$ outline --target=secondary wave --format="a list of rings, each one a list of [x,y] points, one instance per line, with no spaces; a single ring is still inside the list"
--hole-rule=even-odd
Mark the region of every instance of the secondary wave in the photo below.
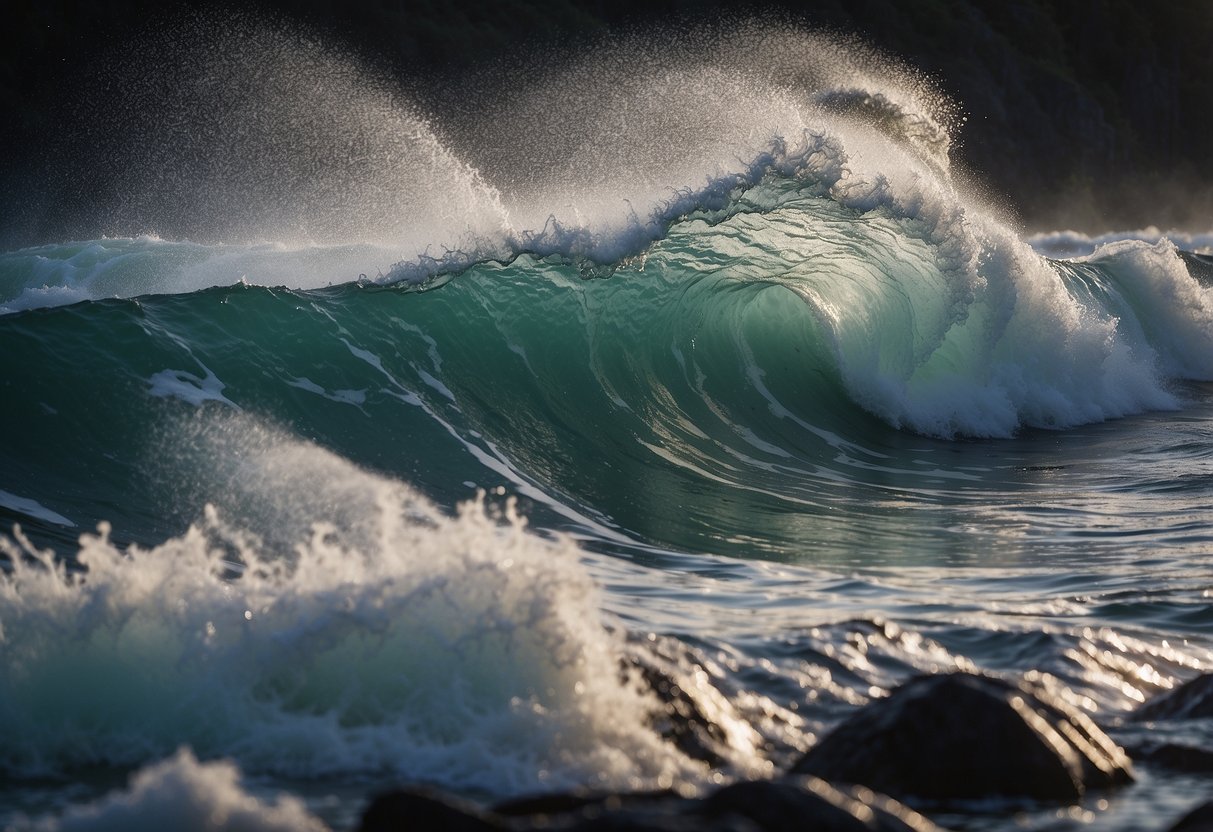
[[[647,722],[656,705],[625,679],[621,633],[608,631],[596,612],[602,606],[571,542],[529,535],[509,505],[491,519],[484,504],[466,504],[455,517],[444,515],[407,486],[360,470],[327,451],[241,416],[206,419],[194,434],[227,490],[239,489],[247,525],[211,506],[187,532],[150,549],[114,545],[107,524],[83,538],[71,565],[33,547],[20,533],[0,540],[9,570],[0,576],[0,725],[5,736],[0,768],[8,776],[60,775],[90,765],[132,766],[169,755],[183,742],[203,756],[236,758],[245,770],[308,777],[336,774],[391,775],[498,793],[573,783],[667,782],[674,776],[693,776],[696,765],[663,742]]]

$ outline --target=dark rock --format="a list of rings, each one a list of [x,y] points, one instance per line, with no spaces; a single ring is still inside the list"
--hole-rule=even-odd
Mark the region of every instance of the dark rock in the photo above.
[[[710,832],[762,832],[755,824],[741,815],[726,815],[706,819],[694,812],[700,801],[686,797],[676,791],[669,789],[637,792],[611,793],[558,793],[520,798],[493,806],[493,812],[520,830],[541,829],[565,832]]]
[[[1201,718],[1213,716],[1213,675],[1205,674],[1195,678],[1172,690],[1156,696],[1137,709],[1131,717],[1136,721],[1151,721]]]
[[[701,801],[695,811],[706,817],[738,815],[753,821],[763,832],[783,832],[787,830],[810,829],[816,832],[936,832],[939,828],[925,818],[893,800],[860,787],[844,791],[814,777],[801,776],[772,781],[749,781],[724,787]]]
[[[741,722],[730,701],[712,686],[696,683],[695,674],[704,672],[697,655],[684,644],[670,638],[629,636],[629,651],[620,662],[625,684],[635,678],[652,693],[661,706],[653,715],[651,720],[653,729],[687,756],[705,763],[712,768],[721,768],[728,764],[732,751],[725,728],[710,714],[726,714],[734,721]]]
[[[822,832],[939,832],[931,822],[893,800],[862,787],[840,789],[812,776],[793,776],[774,781],[748,781],[726,786],[701,799],[684,797],[672,790],[613,794],[555,794],[514,800],[494,807],[493,811],[518,830],[545,829],[567,832],[757,832],[780,832],[801,828]]]
[[[501,832],[507,828],[500,820],[470,804],[439,792],[422,789],[400,789],[377,796],[364,812],[356,832],[429,832]]]
[[[1213,801],[1209,801],[1198,806],[1178,821],[1167,832],[1213,832]]]
[[[1152,763],[1172,770],[1193,773],[1202,773],[1213,772],[1213,752],[1193,746],[1173,743],[1165,743],[1151,746],[1142,746],[1126,749],[1134,761]]]
[[[673,789],[656,790],[624,793],[577,791],[532,795],[515,798],[493,805],[490,810],[496,815],[507,818],[567,815],[594,810],[613,811],[681,801],[686,797]]]
[[[1129,758],[1087,716],[1028,680],[1014,683],[980,675],[957,673],[914,678],[883,699],[868,705],[829,733],[794,766],[794,773],[812,774],[834,782],[858,783],[897,798],[942,801],[997,797],[1068,800],[1080,798],[1087,790],[1131,782]]]
[[[558,829],[562,832],[764,832],[747,818],[737,815],[708,819],[689,815],[665,812],[622,811],[591,816],[579,820],[570,826],[549,827],[538,823],[530,829]]]

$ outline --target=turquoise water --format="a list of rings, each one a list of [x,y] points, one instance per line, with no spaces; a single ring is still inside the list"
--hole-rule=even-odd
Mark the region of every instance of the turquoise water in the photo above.
[[[338,224],[333,239],[292,239],[274,222],[224,242],[128,235],[34,246],[0,255],[0,371],[2,403],[0,634],[0,816],[8,827],[54,826],[56,812],[96,829],[129,822],[113,805],[131,773],[136,813],[193,782],[192,813],[243,805],[266,828],[348,828],[375,786],[421,780],[482,799],[588,784],[620,789],[768,774],[783,766],[835,720],[913,674],[965,666],[1008,675],[1037,670],[1104,724],[1213,661],[1209,590],[1213,567],[1213,305],[1203,260],[1166,241],[1108,240],[1086,257],[1049,261],[948,173],[944,117],[903,70],[848,63],[847,50],[787,32],[767,34],[782,55],[797,45],[818,93],[791,96],[755,75],[727,76],[663,65],[665,98],[643,97],[590,61],[568,77],[612,88],[593,116],[604,122],[628,103],[633,125],[614,141],[554,138],[542,182],[521,179],[503,147],[463,147],[409,109],[394,110],[352,64],[337,80],[371,99],[404,125],[381,157],[426,173],[402,179],[401,211],[385,225]],[[666,661],[723,727],[718,768],[689,757],[653,727],[651,699],[620,677],[620,661],[639,652]],[[1181,813],[1209,783],[1145,770],[1138,785],[1070,807],[1028,807],[1033,828],[1135,829]],[[942,820],[963,828],[1015,828],[1013,808],[996,806]],[[743,120],[713,121],[742,93],[759,102]],[[491,128],[446,125],[467,142]]]

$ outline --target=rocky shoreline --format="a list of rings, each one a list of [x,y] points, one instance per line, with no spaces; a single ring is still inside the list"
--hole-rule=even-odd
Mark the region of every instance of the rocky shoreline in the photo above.
[[[563,830],[582,832],[783,832],[792,830],[910,832],[942,830],[926,815],[973,808],[975,800],[1065,805],[1089,795],[1126,787],[1134,782],[1133,759],[1176,771],[1213,771],[1213,751],[1181,742],[1144,743],[1124,749],[1086,714],[1047,687],[1044,675],[1032,672],[1012,681],[968,671],[916,677],[849,716],[822,737],[783,774],[772,779],[739,781],[698,794],[688,787],[644,792],[554,793],[507,801],[485,808],[428,788],[402,788],[376,796],[363,814],[358,832],[401,830],[460,832]],[[1125,719],[1127,723],[1150,725],[1213,717],[1213,675],[1203,675],[1145,703]],[[1213,829],[1213,799],[1169,824],[1160,818],[1158,832],[1199,832]],[[696,710],[666,696],[667,717],[682,725],[682,736],[695,733]]]

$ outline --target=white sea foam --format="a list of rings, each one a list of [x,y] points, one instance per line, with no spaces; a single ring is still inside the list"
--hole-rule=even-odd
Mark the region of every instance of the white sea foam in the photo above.
[[[298,798],[283,795],[271,801],[262,801],[241,788],[237,766],[227,761],[200,763],[188,749],[182,749],[173,756],[135,773],[126,791],[113,793],[92,803],[71,807],[59,817],[45,818],[29,823],[31,832],[163,832],[170,829],[180,832],[326,832],[327,826],[309,813]]]
[[[1148,227],[1143,229],[1111,231],[1093,235],[1073,230],[1059,230],[1032,234],[1025,239],[1034,249],[1047,256],[1055,258],[1071,258],[1092,255],[1101,245],[1130,240],[1152,243],[1167,239],[1180,248],[1198,253],[1213,254],[1213,231],[1201,233],[1176,230],[1163,231],[1155,227]]]
[[[25,515],[57,525],[69,527],[75,527],[75,523],[66,517],[45,507],[35,500],[19,496],[0,489],[0,506]]]
[[[1131,315],[1144,343],[1137,348],[1144,349],[1146,344],[1156,354],[1164,372],[1171,377],[1205,380],[1213,379],[1213,288],[1200,285],[1177,255],[1176,244],[1165,237],[1152,245],[1132,239],[1101,244],[1092,255],[1080,261],[1098,265],[1127,304],[1125,318]]]
[[[223,244],[209,245],[146,236],[49,245],[0,254],[0,314],[109,298],[126,298],[149,294],[177,294],[239,284],[310,289],[356,281],[362,277],[374,280],[401,258],[401,249],[395,246],[379,246],[367,243],[331,245],[303,244]]]
[[[81,538],[77,572],[36,549],[17,530],[0,544],[12,567],[0,579],[0,770],[14,776],[56,772],[93,763],[136,765],[164,757],[184,743],[205,758],[230,757],[246,771],[293,776],[385,774],[498,793],[577,783],[632,785],[669,782],[674,775],[692,776],[698,768],[664,742],[647,723],[654,703],[624,680],[621,640],[603,625],[597,589],[578,562],[579,550],[569,541],[546,541],[528,533],[509,507],[499,516],[475,502],[446,517],[407,486],[369,474],[326,451],[225,411],[201,415],[183,442],[211,465],[192,468],[200,481],[238,511],[210,507],[188,532],[151,549],[116,546],[107,525]]]
[[[148,379],[149,395],[164,398],[178,398],[197,407],[208,401],[216,401],[238,409],[237,405],[224,396],[222,392],[226,386],[209,368],[202,367],[205,375],[201,376],[187,371],[167,369],[154,374]]]

